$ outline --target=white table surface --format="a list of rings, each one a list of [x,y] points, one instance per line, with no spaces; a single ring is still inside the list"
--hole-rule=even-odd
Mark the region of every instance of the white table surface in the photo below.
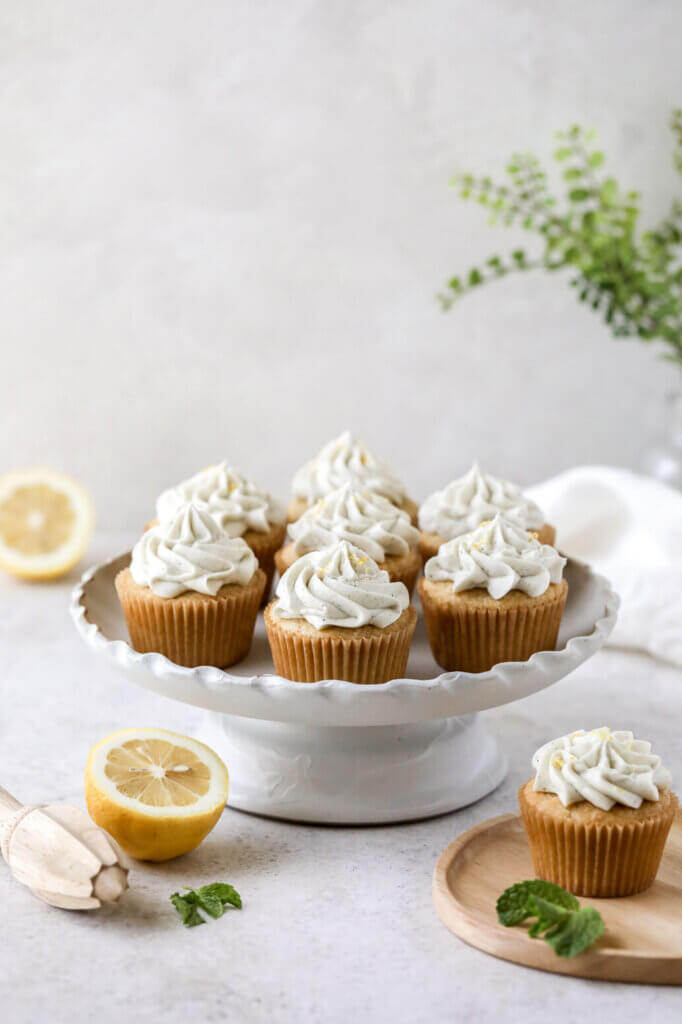
[[[2,909],[2,1024],[61,1022],[234,1021],[247,1024],[366,1022],[541,1021],[565,1018],[579,1008],[582,1021],[598,1020],[619,1011],[633,1020],[643,1014],[660,1024],[680,1019],[680,989],[598,983],[545,974],[494,959],[462,943],[443,927],[431,906],[431,876],[437,856],[457,834],[483,819],[515,808],[515,789],[529,774],[530,755],[542,741],[575,728],[603,725],[628,728],[653,741],[677,780],[682,779],[682,738],[678,724],[682,672],[645,656],[608,649],[550,690],[486,714],[510,758],[510,774],[497,792],[470,808],[422,823],[371,829],[310,827],[260,819],[228,809],[200,849],[167,865],[137,865],[131,875],[131,889],[120,906],[86,914],[60,912],[37,901],[0,866],[0,905]],[[68,595],[78,573],[60,584],[27,585],[0,577],[0,645],[3,663],[0,726],[0,781],[23,802],[83,802],[82,776],[88,749],[107,733],[126,726],[154,725],[193,734],[202,713],[135,687],[85,648],[68,615]],[[243,895],[244,909],[198,929],[184,930],[167,898],[176,888],[215,880],[231,881]],[[88,556],[92,562],[114,554],[131,538],[98,536]]]

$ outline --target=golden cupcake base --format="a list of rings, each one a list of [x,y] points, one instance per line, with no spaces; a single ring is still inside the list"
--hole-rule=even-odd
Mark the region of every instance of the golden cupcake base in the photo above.
[[[536,876],[555,883],[577,896],[601,898],[624,897],[644,891],[652,885],[656,877],[667,838],[678,807],[677,797],[669,790],[662,791],[659,801],[644,801],[638,810],[617,805],[609,811],[602,811],[585,800],[566,808],[554,794],[534,792],[532,778],[519,789],[518,798]]]
[[[451,581],[431,581],[422,576],[418,587],[430,645],[435,660],[446,671],[484,672],[501,662],[526,661],[534,652],[555,649],[568,589],[566,581],[550,585],[545,593],[533,599],[518,591],[512,591],[499,600],[492,598],[485,590],[477,589],[454,593]]]
[[[147,587],[137,585],[127,567],[116,576],[115,585],[123,610],[132,646],[136,651],[160,653],[176,664],[190,668],[205,665],[227,667],[243,659],[250,649],[258,611],[266,583],[265,573],[259,568],[247,585],[225,585],[215,597],[189,591],[172,598],[162,598]]]
[[[284,619],[273,614],[278,601],[273,601],[265,608],[265,622],[276,674],[294,681],[311,682],[327,679],[335,679],[364,684],[379,684],[405,675],[410,646],[417,619],[417,611],[411,604],[395,622],[385,628],[366,626],[354,629],[335,627],[315,628],[303,619]]]

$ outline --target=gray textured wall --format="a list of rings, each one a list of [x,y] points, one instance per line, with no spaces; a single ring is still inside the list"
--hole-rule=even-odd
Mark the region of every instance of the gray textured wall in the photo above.
[[[622,181],[644,190],[649,216],[661,214],[677,182],[670,162],[669,110],[682,99],[679,52],[682,6],[674,0],[575,0],[563,2],[500,0],[205,2],[119,0],[116,4],[14,0],[0,10],[0,97],[2,246],[0,416],[3,467],[44,461],[73,472],[92,486],[105,525],[142,524],[159,487],[223,456],[284,495],[293,467],[347,424],[394,462],[419,496],[465,467],[475,454],[491,469],[528,482],[583,460],[631,464],[658,422],[663,396],[677,381],[676,371],[639,343],[615,342],[559,279],[513,279],[477,293],[445,317],[433,297],[449,274],[519,239],[488,226],[482,210],[458,201],[447,181],[457,167],[495,172],[515,147],[551,153],[553,131],[575,120],[595,125]]]

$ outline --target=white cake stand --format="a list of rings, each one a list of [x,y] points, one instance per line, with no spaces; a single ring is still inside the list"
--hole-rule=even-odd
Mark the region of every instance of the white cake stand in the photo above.
[[[408,665],[409,677],[370,687],[336,680],[307,684],[291,682],[273,674],[264,624],[260,615],[250,655],[228,671],[207,667],[187,669],[156,653],[141,654],[132,649],[113,583],[118,571],[129,564],[129,552],[86,573],[73,593],[71,611],[79,632],[94,652],[110,661],[135,682],[169,698],[208,709],[202,738],[222,756],[230,771],[230,807],[292,820],[334,824],[367,824],[414,820],[450,811],[479,800],[499,785],[507,772],[506,760],[477,712],[525,697],[554,683],[593,655],[605,642],[614,625],[619,601],[607,581],[579,562],[569,560],[566,569],[569,591],[557,650],[537,653],[526,662],[504,663],[481,675],[453,672],[436,675],[422,619],[418,623]]]

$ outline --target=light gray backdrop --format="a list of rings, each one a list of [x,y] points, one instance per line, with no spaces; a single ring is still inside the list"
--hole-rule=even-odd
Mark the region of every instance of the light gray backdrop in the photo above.
[[[527,483],[584,460],[631,465],[658,422],[665,392],[677,382],[677,372],[637,342],[616,342],[559,279],[518,278],[481,290],[444,316],[434,297],[449,275],[520,239],[487,225],[483,210],[460,202],[447,183],[456,168],[496,172],[515,148],[551,154],[553,131],[578,120],[595,126],[622,182],[644,190],[647,216],[661,215],[678,183],[670,164],[669,109],[682,101],[679,51],[682,7],[676,0],[533,0],[364,0],[214,0],[119,0],[115,3],[6,0],[0,9],[1,259],[0,469],[40,461],[68,470],[90,484],[105,526],[141,526],[160,487],[224,456],[285,496],[292,469],[327,439],[348,425],[397,466],[418,498],[478,457],[491,469]]]

